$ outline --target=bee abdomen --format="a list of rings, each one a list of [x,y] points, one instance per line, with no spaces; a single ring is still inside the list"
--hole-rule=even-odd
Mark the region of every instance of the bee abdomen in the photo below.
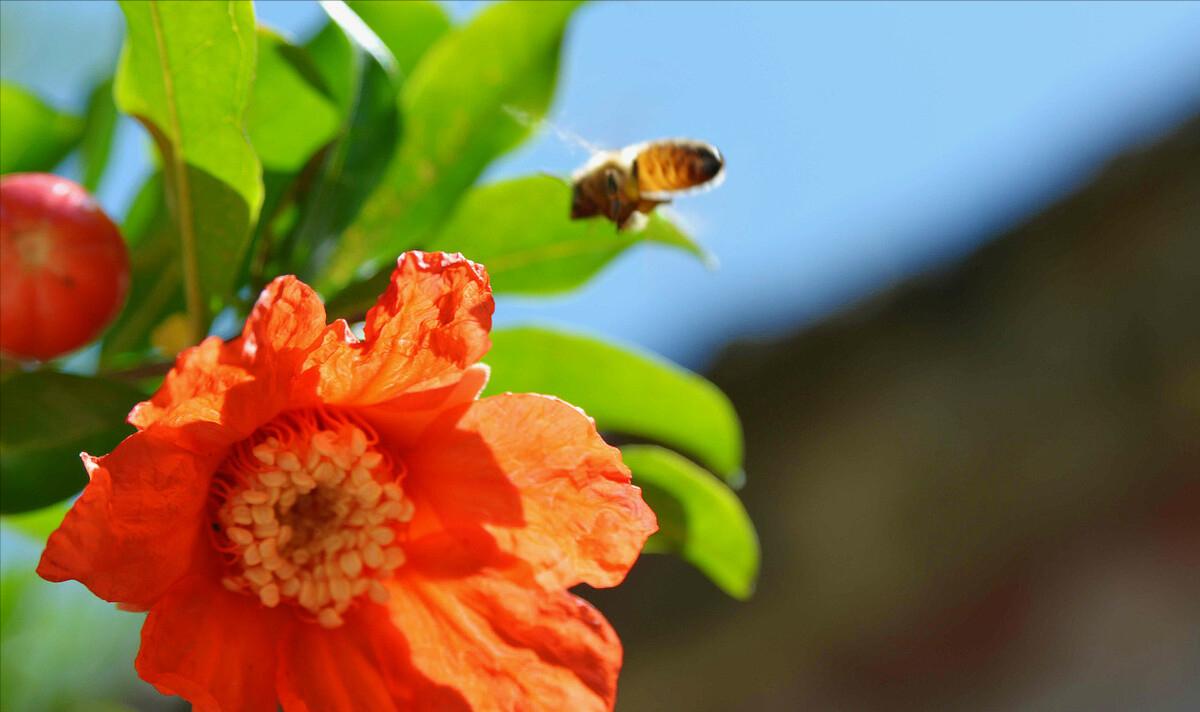
[[[719,152],[712,146],[698,142],[662,142],[652,144],[641,151],[635,159],[634,168],[640,190],[650,192],[682,190],[699,186],[710,181],[720,173],[723,167],[723,160]]]

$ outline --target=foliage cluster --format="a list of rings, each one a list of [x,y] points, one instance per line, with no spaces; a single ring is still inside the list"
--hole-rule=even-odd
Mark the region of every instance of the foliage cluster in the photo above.
[[[640,232],[619,232],[605,220],[569,221],[570,186],[561,179],[538,175],[479,185],[487,166],[526,139],[534,127],[513,117],[545,115],[554,95],[564,36],[578,3],[497,3],[457,26],[437,3],[325,2],[328,23],[308,41],[297,44],[258,24],[249,2],[122,2],[127,34],[115,76],[97,85],[83,117],[60,111],[15,84],[1,87],[0,171],[50,171],[76,152],[82,184],[94,190],[105,170],[119,113],[137,118],[156,145],[157,168],[141,187],[121,225],[132,255],[132,285],[128,304],[94,350],[94,367],[64,373],[62,362],[5,369],[1,419],[2,507],[8,523],[43,533],[85,481],[78,452],[105,453],[130,431],[123,416],[152,390],[173,353],[244,318],[260,288],[276,274],[294,273],[320,290],[331,316],[359,320],[381,290],[397,254],[408,249],[456,251],[488,267],[496,293],[543,297],[577,289],[630,246],[650,241],[703,258],[705,253],[677,226],[658,215]],[[741,485],[743,458],[740,424],[727,398],[709,382],[660,359],[598,339],[534,326],[495,331],[490,390],[554,394],[582,408],[623,443],[625,457],[662,523],[650,550],[681,554],[733,597],[750,596],[758,568],[757,536],[733,489]]]

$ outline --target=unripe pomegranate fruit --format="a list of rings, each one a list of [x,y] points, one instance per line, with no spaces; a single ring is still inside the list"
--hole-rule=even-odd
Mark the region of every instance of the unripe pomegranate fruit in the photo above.
[[[129,255],[117,228],[85,189],[69,180],[48,173],[9,174],[0,178],[0,350],[9,356],[46,360],[74,350],[93,340],[115,318],[126,296],[129,279]]]

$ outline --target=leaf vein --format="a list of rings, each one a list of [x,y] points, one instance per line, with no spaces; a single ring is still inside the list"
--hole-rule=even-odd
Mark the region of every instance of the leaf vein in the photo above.
[[[170,128],[175,145],[166,152],[170,161],[177,195],[176,206],[178,217],[186,298],[193,339],[199,342],[206,330],[205,307],[200,289],[198,264],[191,195],[186,163],[183,153],[183,132],[160,13],[158,0],[151,0],[149,7],[159,57]]]

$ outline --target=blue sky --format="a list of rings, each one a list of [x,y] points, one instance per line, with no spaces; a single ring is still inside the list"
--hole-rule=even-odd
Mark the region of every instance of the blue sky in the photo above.
[[[728,179],[719,190],[679,201],[676,214],[721,261],[715,272],[684,255],[653,247],[631,251],[584,290],[554,301],[503,300],[497,322],[547,320],[635,343],[691,365],[702,366],[728,339],[778,336],[917,271],[946,262],[1082,183],[1115,151],[1153,138],[1200,107],[1200,3],[1013,3],[823,3],[595,3],[579,12],[570,34],[552,121],[592,142],[613,147],[654,137],[689,136],[715,142],[728,158]],[[122,34],[119,11],[107,2],[70,7],[5,2],[0,8],[0,75],[32,87],[61,106],[80,106],[85,89],[112,63]],[[567,175],[587,155],[545,131],[496,166],[488,179],[544,171]],[[119,214],[146,168],[145,141],[135,126],[125,126],[120,137],[121,158],[100,191],[101,201]],[[259,17],[290,35],[304,37],[321,19],[313,3],[261,3]],[[450,5],[456,17],[467,17],[475,7],[459,1]]]

